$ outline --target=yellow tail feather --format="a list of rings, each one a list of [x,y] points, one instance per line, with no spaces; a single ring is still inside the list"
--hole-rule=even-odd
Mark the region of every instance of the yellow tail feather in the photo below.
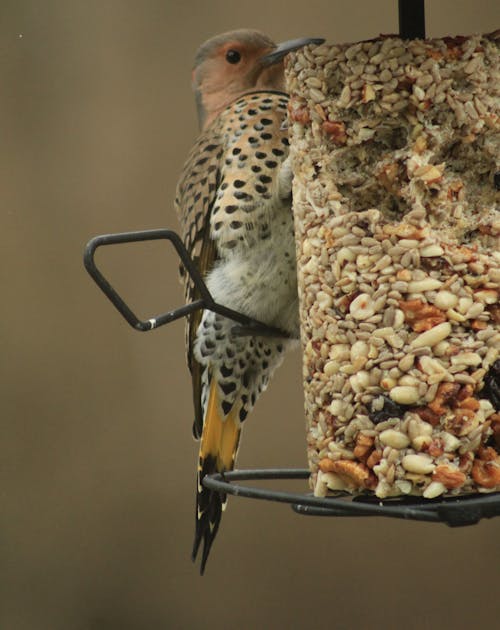
[[[192,557],[196,558],[200,544],[203,540],[203,547],[200,571],[203,574],[210,549],[219,527],[222,511],[225,507],[226,494],[206,488],[202,485],[203,476],[218,472],[225,472],[233,469],[241,431],[238,419],[238,404],[225,418],[221,412],[218,399],[217,384],[214,380],[210,387],[209,399],[204,420],[199,456],[196,522],[195,536]]]
[[[210,457],[215,460],[218,472],[232,470],[238,447],[241,429],[237,418],[236,420],[238,407],[234,407],[226,417],[223,417],[220,410],[217,391],[217,385],[214,380],[210,387],[209,399],[205,416],[200,448],[200,462]]]

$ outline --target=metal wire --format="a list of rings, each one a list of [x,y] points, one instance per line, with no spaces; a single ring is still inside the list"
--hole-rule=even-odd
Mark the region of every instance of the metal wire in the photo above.
[[[202,482],[205,487],[223,493],[241,497],[291,504],[293,510],[300,514],[315,516],[379,516],[429,522],[441,522],[453,527],[471,525],[477,523],[483,518],[490,518],[500,515],[500,493],[463,495],[436,499],[426,499],[418,497],[393,497],[389,499],[381,500],[372,495],[354,496],[339,492],[337,496],[323,498],[305,494],[266,489],[243,485],[234,482],[242,481],[307,479],[310,473],[308,469],[271,469],[236,470],[222,474],[207,475]]]
[[[206,285],[196,265],[190,256],[178,234],[172,230],[164,229],[149,230],[110,234],[97,236],[91,239],[86,246],[84,253],[84,265],[89,274],[119,312],[135,330],[146,332],[167,324],[200,309],[206,309],[211,310],[240,324],[232,329],[234,335],[250,335],[280,337],[285,338],[289,336],[286,332],[270,326],[215,302]],[[162,240],[168,240],[174,247],[183,265],[200,295],[200,299],[171,311],[144,320],[140,320],[99,269],[95,261],[95,253],[98,247],[144,241]]]
[[[399,34],[402,39],[425,39],[425,7],[424,0],[398,0],[399,28]]]

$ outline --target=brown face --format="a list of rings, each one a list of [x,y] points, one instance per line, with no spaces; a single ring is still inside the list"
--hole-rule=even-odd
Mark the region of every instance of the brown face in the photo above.
[[[192,77],[201,128],[205,128],[226,105],[243,94],[253,90],[284,90],[283,58],[290,52],[309,44],[321,44],[324,40],[316,38],[304,38],[289,40],[278,45],[260,32],[248,30],[240,30],[220,35],[206,42],[198,51]]]
[[[193,85],[196,95],[201,126],[206,127],[222,108],[240,95],[253,89],[283,89],[283,63],[278,63],[272,66],[266,67],[260,61],[265,55],[273,50],[273,46],[260,46],[235,40],[228,40],[213,50],[193,71]]]
[[[261,47],[235,40],[226,42],[215,49],[193,72],[193,80],[195,87],[204,92],[213,92],[223,90],[247,89],[253,87],[257,81],[260,74],[264,69],[259,60],[266,54],[271,51],[273,47]]]

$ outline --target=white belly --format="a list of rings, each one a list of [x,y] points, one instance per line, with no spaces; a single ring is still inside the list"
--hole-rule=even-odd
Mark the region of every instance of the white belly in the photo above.
[[[226,254],[225,258],[218,262],[207,278],[207,285],[215,300],[220,303],[270,325],[284,329],[294,335],[298,335],[298,313],[295,248],[292,219],[289,208],[283,207],[275,211],[271,224],[271,237],[251,243],[245,243]]]

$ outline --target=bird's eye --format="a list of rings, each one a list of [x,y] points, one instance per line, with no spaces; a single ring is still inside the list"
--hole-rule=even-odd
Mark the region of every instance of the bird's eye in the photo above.
[[[231,49],[226,52],[226,59],[229,63],[233,64],[237,64],[240,60],[241,59],[241,55],[239,51],[232,49]]]

